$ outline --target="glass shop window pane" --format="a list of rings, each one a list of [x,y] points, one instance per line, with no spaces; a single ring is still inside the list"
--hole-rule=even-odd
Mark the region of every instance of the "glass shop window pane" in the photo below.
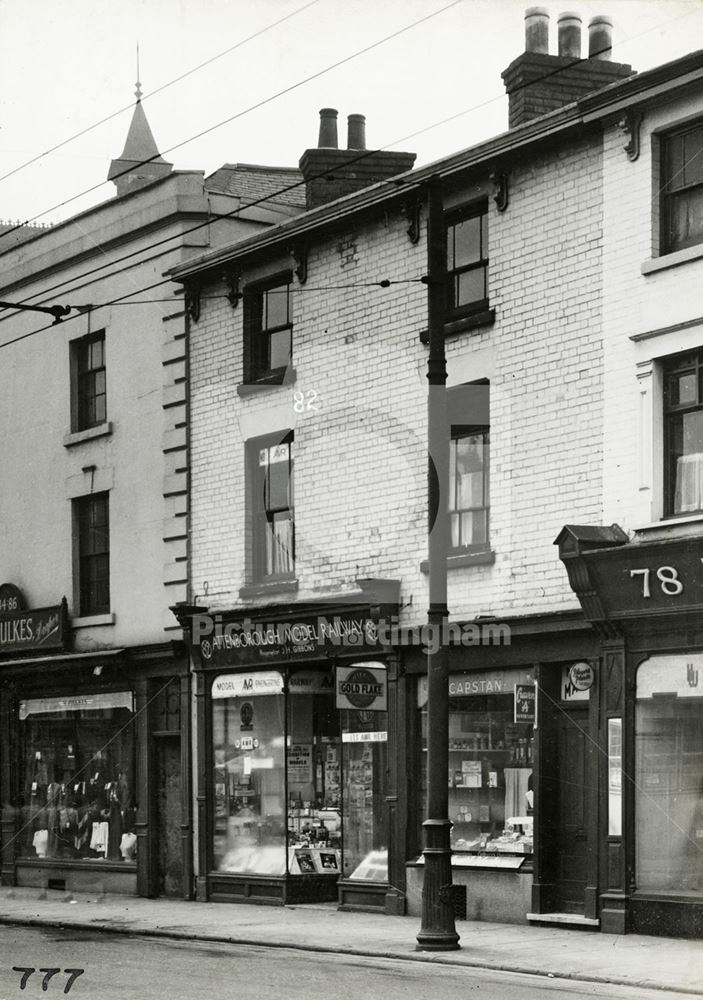
[[[608,719],[608,772],[609,776],[608,795],[608,836],[622,836],[622,719]]]
[[[215,825],[213,843],[214,868],[224,872],[281,875],[286,871],[285,750],[284,694],[261,694],[213,700],[213,744],[214,758],[213,785],[215,809]]]
[[[292,675],[290,682],[289,713],[289,739],[287,752],[289,869],[292,874],[318,873],[339,876],[341,872],[341,742],[338,713],[335,708],[334,689],[330,676],[310,671],[304,671]]]
[[[638,888],[700,894],[703,890],[703,696],[688,697],[688,692],[696,690],[692,682],[696,679],[692,663],[690,682],[687,677],[686,657],[671,657],[672,663],[663,667],[657,679],[650,666],[654,659],[645,662],[638,670],[635,727],[635,807],[636,879]]]
[[[95,703],[95,708],[78,711],[61,710],[57,698],[36,699],[35,709],[20,724],[22,769],[21,826],[17,843],[17,855],[23,858],[59,859],[63,862],[97,860],[136,864],[135,740],[132,722],[132,693],[121,692],[90,696]]]
[[[449,735],[449,818],[452,822],[451,843],[455,851],[469,854],[506,855],[532,855],[534,830],[533,753],[534,732],[532,723],[514,723],[514,683],[530,683],[530,675],[524,671],[471,674],[471,684],[490,689],[501,688],[507,693],[485,694],[450,698]],[[420,770],[423,817],[426,813],[427,793],[427,718],[426,685],[421,683],[418,698],[420,707],[423,757]]]
[[[343,871],[345,877],[365,881],[388,882],[388,838],[385,807],[387,756],[387,713],[355,711],[342,711],[342,753],[344,835],[343,842]]]

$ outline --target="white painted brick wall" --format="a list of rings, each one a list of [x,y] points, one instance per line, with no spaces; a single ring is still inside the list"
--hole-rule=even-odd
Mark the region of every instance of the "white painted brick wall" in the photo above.
[[[211,607],[236,607],[244,577],[244,446],[241,428],[262,423],[271,406],[285,404],[295,436],[296,544],[300,600],[351,588],[357,576],[400,577],[406,622],[423,620],[427,603],[427,578],[419,569],[426,552],[426,348],[417,337],[426,324],[426,287],[418,283],[396,284],[387,289],[365,287],[366,281],[418,279],[426,270],[426,238],[413,247],[406,236],[407,220],[396,211],[320,241],[310,252],[307,285],[293,295],[295,385],[242,400],[235,389],[242,378],[242,307],[233,310],[225,299],[204,301],[201,318],[191,331],[192,501],[193,591],[202,599],[206,582]],[[449,384],[491,377],[491,541],[496,564],[450,571],[450,609],[455,615],[544,613],[578,607],[552,541],[565,522],[601,524],[603,423],[601,305],[601,149],[596,141],[512,169],[510,208],[501,215],[489,199],[490,300],[498,315],[494,326],[447,341]],[[299,416],[293,412],[293,392],[315,390],[320,411]],[[342,266],[338,246],[354,241],[355,264]],[[222,294],[223,287],[210,287],[205,295]]]

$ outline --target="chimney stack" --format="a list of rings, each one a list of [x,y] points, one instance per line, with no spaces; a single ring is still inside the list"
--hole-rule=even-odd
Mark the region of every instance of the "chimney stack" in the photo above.
[[[320,117],[320,121],[318,143],[318,148],[327,148],[338,149],[337,121],[338,113],[336,109],[328,108],[324,108],[319,111]]]
[[[306,149],[299,162],[306,189],[306,208],[311,209],[412,169],[416,156],[412,153],[375,150],[366,151],[365,116],[360,114],[348,115],[347,149],[339,149],[337,145],[337,110],[324,107],[320,112],[320,126],[318,148]]]
[[[547,54],[549,47],[549,15],[547,9],[543,7],[532,7],[525,10],[525,51]]]
[[[593,17],[589,23],[589,58],[581,59],[582,20],[578,14],[563,12],[558,19],[558,55],[549,55],[549,15],[544,7],[529,7],[525,13],[525,52],[514,60],[502,74],[509,100],[509,127],[513,128],[572,103],[605,87],[634,75],[631,65],[611,62],[612,46],[612,18],[605,16]]]
[[[613,22],[611,18],[604,15],[592,17],[588,24],[589,32],[589,58],[610,61],[612,54],[612,34]]]
[[[365,116],[360,114],[352,114],[348,116],[347,147],[350,150],[366,150],[365,122]]]
[[[559,56],[575,59],[581,59],[581,31],[582,21],[580,15],[569,12],[563,12],[558,19],[558,52]]]

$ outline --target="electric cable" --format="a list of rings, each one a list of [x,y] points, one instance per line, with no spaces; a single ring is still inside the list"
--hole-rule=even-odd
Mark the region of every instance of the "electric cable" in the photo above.
[[[164,155],[182,147],[262,107],[360,56],[365,54],[435,17],[465,0],[452,0],[447,5],[405,26],[308,76],[303,78],[241,111],[183,140],[140,162],[137,166],[143,166]],[[41,212],[34,215],[0,234],[0,240],[36,220],[102,187],[107,182],[102,181]],[[111,181],[134,171],[135,164],[113,175]]]
[[[503,99],[505,95],[497,95],[478,104],[470,107],[415,131],[380,148],[380,150],[385,150],[431,130],[472,112],[481,109],[489,104]],[[180,237],[173,236],[148,246],[132,253],[85,272],[83,276],[90,275],[122,261],[126,260],[140,252],[143,252]],[[306,183],[301,180],[285,187],[267,196],[239,207],[238,211],[253,207],[266,201],[274,199]],[[526,86],[539,82],[557,74],[571,67],[570,66],[583,60],[575,59],[566,66],[558,67],[544,74],[536,80],[523,84],[514,89],[519,90]],[[182,236],[208,225],[213,224],[221,219],[233,217],[237,212],[232,212],[224,215],[216,217],[199,224],[184,232]],[[71,281],[66,280],[48,288],[41,292],[29,297],[34,299],[40,295],[48,294],[59,288],[71,283]],[[689,13],[672,18],[665,22],[664,25],[658,25],[655,27],[660,28],[691,14]],[[626,39],[625,42],[632,41],[656,29],[650,28],[639,34]],[[363,157],[372,155],[378,150],[372,150],[361,153],[358,159],[362,159]],[[610,49],[610,47],[597,51],[590,57],[595,57]],[[345,162],[345,167],[357,161],[356,159]],[[144,263],[151,259],[155,259],[156,255],[152,258],[145,258]],[[336,168],[332,168],[326,173],[331,173]],[[73,221],[69,219],[65,223],[70,223]],[[0,234],[0,239],[6,234]],[[0,315],[0,322],[4,319]],[[14,228],[21,228],[20,225]]]
[[[301,180],[278,190],[272,194],[266,196],[244,205],[240,205],[237,209],[230,213],[210,219],[178,234],[152,244],[147,247],[124,256],[116,261],[112,261],[81,275],[76,279],[67,280],[49,288],[44,290],[29,298],[35,298],[39,296],[46,296],[52,291],[56,289],[97,272],[145,251],[161,245],[172,240],[179,239],[191,232],[201,228],[206,225],[210,225],[222,219],[229,218],[246,209],[280,196],[282,194],[306,183],[302,178]],[[448,120],[470,112],[476,110],[497,99],[498,98],[492,98],[487,101],[473,107],[469,108],[450,118],[432,124],[394,141],[381,149],[385,149],[398,144],[432,129]],[[171,279],[167,278],[162,281],[138,290],[129,293],[113,301],[102,303],[102,306],[113,305],[132,295],[169,283]],[[20,337],[5,342],[0,347],[9,345],[25,339],[27,336],[42,332],[51,326],[46,326],[38,329],[29,334],[25,334]],[[376,150],[362,151],[358,157],[352,159],[345,162],[341,167],[347,167],[357,160],[375,154]],[[543,75],[540,80],[554,75],[569,67],[559,67]],[[140,259],[137,263],[142,264],[162,256],[163,255],[159,254],[153,257]],[[104,277],[112,278],[126,270],[122,268],[120,270]],[[10,319],[15,314],[11,312],[10,316],[4,317],[0,316],[0,322]],[[333,172],[335,168],[331,168],[323,172],[325,173],[317,176],[328,175]],[[654,29],[649,29],[641,34],[645,34]],[[79,290],[80,286],[76,286],[73,291]],[[632,40],[640,35],[633,37],[627,40]],[[674,18],[666,23],[680,18]],[[98,304],[92,308],[99,308]],[[68,316],[68,319],[76,318]],[[680,15],[680,17],[689,15]],[[70,223],[71,219],[66,221]],[[577,62],[582,60],[574,60]]]
[[[160,152],[157,156],[173,151],[206,134],[261,107],[334,69],[371,50],[464,1],[454,0],[450,4],[414,22],[325,68],[301,80],[287,88],[183,141]],[[446,124],[474,111],[479,110],[504,98],[505,94],[499,94],[478,104],[463,110],[436,122],[430,127],[411,133],[403,138],[379,148],[384,149],[429,130]],[[102,183],[94,185],[0,233],[0,239],[53,211],[68,204],[101,187]],[[660,30],[668,25],[691,15],[700,13],[700,9],[693,9],[622,40],[622,45],[634,41],[656,30]],[[557,67],[537,78],[518,85],[514,92],[549,78],[585,60],[576,58],[565,66]],[[613,49],[610,45],[590,54],[588,58],[595,58]],[[146,165],[157,157],[152,157],[139,162],[138,166]],[[129,170],[116,174],[115,179],[134,169],[134,165]]]
[[[319,0],[310,0],[302,6],[260,29],[226,49],[142,96],[139,100],[143,102],[234,51],[321,1]],[[134,108],[134,104],[130,103],[54,145],[48,149],[0,176],[0,182],[10,177],[54,152],[111,120],[123,113]]]

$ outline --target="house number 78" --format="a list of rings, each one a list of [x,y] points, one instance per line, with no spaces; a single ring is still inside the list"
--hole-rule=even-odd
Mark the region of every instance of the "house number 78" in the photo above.
[[[683,583],[679,580],[676,568],[669,566],[663,566],[656,569],[656,576],[663,593],[668,596],[676,596],[681,594],[684,588]],[[648,568],[630,570],[630,577],[633,578],[640,576],[642,579],[642,596],[649,599],[651,595],[650,582],[651,570]]]

